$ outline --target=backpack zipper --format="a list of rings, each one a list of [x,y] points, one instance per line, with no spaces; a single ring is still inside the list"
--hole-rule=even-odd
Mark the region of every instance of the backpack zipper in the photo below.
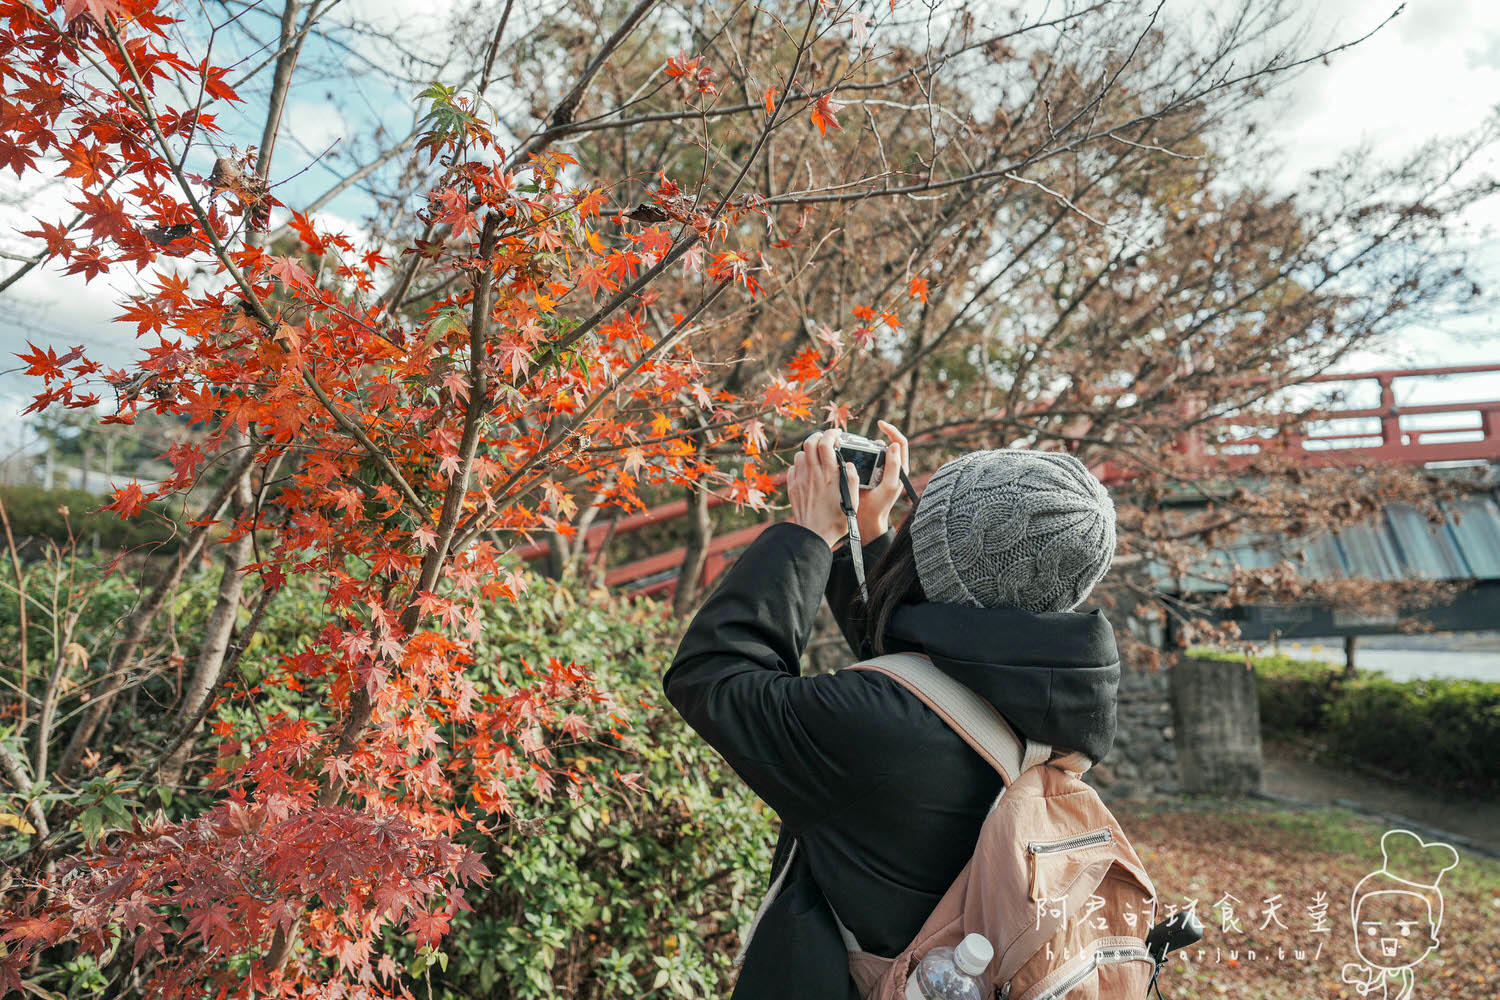
[[[1089,961],[1064,980],[1054,985],[1043,994],[1036,996],[1031,1000],[1058,1000],[1084,981],[1101,966],[1139,960],[1150,961],[1150,957],[1144,946],[1124,945],[1101,948],[1092,953]],[[997,1000],[1007,1000],[1012,984],[1008,982],[996,991]]]
[[[1048,842],[1029,842],[1026,849],[1033,855],[1061,852],[1112,842],[1113,834],[1111,828],[1103,828],[1061,840]]]

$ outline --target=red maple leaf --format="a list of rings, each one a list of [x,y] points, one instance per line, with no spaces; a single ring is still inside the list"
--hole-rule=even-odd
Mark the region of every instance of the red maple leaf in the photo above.
[[[133,482],[116,490],[110,503],[105,505],[102,509],[116,511],[121,518],[129,518],[134,516],[146,507],[147,499],[137,482]]]
[[[701,60],[697,58],[689,58],[685,55],[679,57],[669,57],[664,71],[666,75],[672,78],[679,78],[699,72]]]
[[[597,294],[601,289],[607,292],[611,292],[617,289],[618,285],[609,277],[604,266],[598,265],[585,265],[579,267],[577,273],[578,287],[588,291],[591,300],[595,298]]]
[[[69,928],[69,922],[61,917],[31,916],[20,916],[4,922],[5,932],[0,938],[6,941],[15,941],[27,946],[41,945],[46,946],[55,943]]]
[[[483,863],[478,853],[471,850],[465,850],[454,868],[454,873],[458,878],[461,884],[467,884],[484,881],[491,877],[491,872]]]
[[[296,288],[300,287],[311,288],[313,283],[311,276],[297,260],[287,257],[273,256],[268,269],[270,274],[289,288]]]
[[[301,242],[311,253],[322,256],[327,247],[327,241],[315,231],[310,220],[301,212],[293,211],[288,224],[298,235]]]
[[[69,359],[65,357],[60,358],[52,348],[43,349],[28,341],[31,353],[17,353],[17,357],[28,365],[26,375],[39,376],[49,380],[64,375],[63,366]]]
[[[830,94],[824,94],[815,102],[811,114],[811,120],[818,128],[821,134],[826,135],[827,128],[831,127],[838,131],[842,129],[835,116],[843,106],[833,101]]]
[[[796,354],[785,366],[790,380],[798,382],[806,382],[813,381],[820,377],[823,373],[822,359],[817,348],[809,345]]]
[[[47,256],[60,256],[64,259],[68,258],[73,249],[74,245],[68,238],[68,229],[62,223],[52,224],[37,220],[40,229],[21,233],[23,235],[43,239],[47,244],[45,252]]]
[[[417,911],[408,919],[407,930],[414,934],[418,945],[437,945],[448,930],[450,918],[446,912],[437,912]]]

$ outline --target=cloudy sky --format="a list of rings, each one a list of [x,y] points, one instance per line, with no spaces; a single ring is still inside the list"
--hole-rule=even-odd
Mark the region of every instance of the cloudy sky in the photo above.
[[[1377,159],[1396,160],[1433,136],[1456,135],[1473,129],[1500,102],[1500,4],[1492,0],[1410,0],[1403,13],[1371,39],[1303,72],[1266,123],[1283,152],[1275,174],[1290,190],[1306,172],[1358,147]],[[28,342],[88,345],[104,363],[123,364],[132,352],[130,334],[111,325],[115,299],[135,286],[127,277],[97,280],[87,286],[50,268],[34,272],[0,298],[0,354],[10,358]],[[1489,312],[1438,329],[1416,328],[1387,350],[1350,359],[1351,369],[1500,362],[1500,307]],[[1311,0],[1304,4],[1315,38],[1342,41],[1364,34],[1394,10],[1394,0]],[[1500,231],[1500,197],[1473,213],[1473,254],[1485,288],[1500,288],[1500,239],[1491,230]],[[1437,382],[1406,382],[1401,395],[1407,400],[1500,398],[1500,376],[1470,376]],[[291,108],[291,120],[311,148],[333,141],[347,125],[313,95]],[[32,242],[16,235],[41,211],[33,201],[0,208],[0,250],[32,253]],[[35,389],[11,367],[0,363],[0,414],[10,418]],[[1167,0],[1167,12],[1190,17],[1214,0]],[[0,418],[0,454],[14,448],[16,420]],[[1500,174],[1497,153],[1492,150],[1482,168]],[[8,273],[14,264],[0,260],[0,273]]]
[[[1366,42],[1305,73],[1296,83],[1288,107],[1271,123],[1285,154],[1284,178],[1293,179],[1353,148],[1365,147],[1381,159],[1396,160],[1433,136],[1459,135],[1472,129],[1500,103],[1500,5],[1489,0],[1411,0],[1401,15]],[[1351,367],[1500,363],[1500,299],[1491,295],[1489,313],[1441,330],[1412,330],[1409,338],[1380,355],[1351,359]],[[1320,0],[1314,24],[1334,39],[1358,37],[1379,23],[1398,5],[1374,0]],[[1475,262],[1486,287],[1500,290],[1500,198],[1494,197],[1473,214]],[[1419,394],[1438,393],[1448,398],[1500,398],[1500,375],[1408,387]],[[1500,155],[1492,148],[1481,166],[1490,172],[1500,171]]]

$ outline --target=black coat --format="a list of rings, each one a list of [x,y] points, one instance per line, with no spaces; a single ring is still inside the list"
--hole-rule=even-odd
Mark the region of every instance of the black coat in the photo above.
[[[738,1000],[858,997],[832,913],[836,912],[866,950],[888,957],[903,951],[971,855],[985,814],[1002,787],[998,774],[917,698],[886,675],[861,670],[802,677],[799,664],[824,593],[855,649],[847,613],[855,589],[848,551],[831,552],[821,537],[788,522],[763,532],[725,575],[689,626],[663,683],[667,697],[685,719],[781,817],[782,831],[773,860],[773,878],[784,863],[794,836],[800,845],[782,890],[761,920],[733,995]],[[1101,759],[1114,739],[1118,659],[1111,627],[1101,613],[1034,614],[1014,609],[984,609],[928,603],[898,608],[886,635],[889,650],[926,652],[940,668],[992,702],[1024,736]],[[865,545],[866,564],[873,567],[890,543],[890,534]]]

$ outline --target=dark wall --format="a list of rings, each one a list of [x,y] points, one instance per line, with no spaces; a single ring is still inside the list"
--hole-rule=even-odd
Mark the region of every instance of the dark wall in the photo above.
[[[1262,766],[1259,706],[1255,673],[1242,663],[1184,658],[1172,669],[1171,698],[1174,732],[1183,792],[1241,795],[1257,792],[1260,787]]]

